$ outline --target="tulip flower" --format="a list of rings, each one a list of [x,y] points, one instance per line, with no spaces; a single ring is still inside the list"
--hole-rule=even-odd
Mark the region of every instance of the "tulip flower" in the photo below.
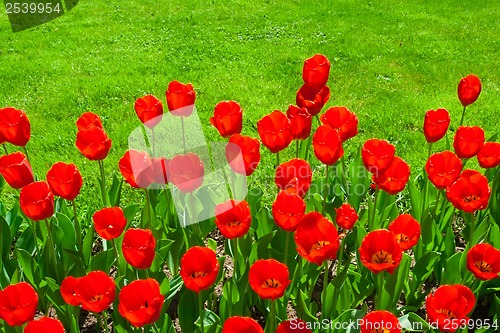
[[[97,233],[104,239],[108,240],[112,240],[120,236],[125,228],[127,221],[124,214],[123,210],[119,207],[106,207],[94,213],[93,218],[94,226]]]
[[[222,333],[264,333],[264,331],[260,325],[253,319],[249,317],[244,317],[234,316],[229,318],[225,321],[222,329]]]
[[[16,284],[12,284],[0,291],[0,318],[4,320],[9,326],[20,326],[33,319],[37,309],[38,301],[38,295],[31,285],[25,282],[21,282]]]
[[[495,248],[491,245],[484,243],[473,245],[473,247],[467,252],[467,257],[466,266],[469,271],[473,273],[475,277],[481,280],[488,280],[495,279],[499,277],[500,269],[500,250]]]
[[[460,80],[457,91],[459,100],[464,107],[474,103],[478,98],[481,91],[481,82],[479,78],[475,75],[471,74]]]
[[[261,260],[256,261],[250,268],[249,273],[249,284],[256,294],[263,299],[268,299],[275,300],[283,296],[287,287],[291,282],[289,279],[289,272],[287,266],[273,259]]]
[[[194,107],[196,97],[196,93],[194,89],[192,84],[184,84],[175,80],[170,82],[166,91],[166,95],[167,105],[170,112],[175,116],[188,117],[192,114]]]
[[[275,333],[312,333],[312,331],[308,328],[307,327],[308,325],[309,324],[300,319],[290,319],[292,320],[288,320],[281,322],[277,329]]]
[[[184,155],[180,154],[175,156],[169,161],[168,168],[168,178],[171,183],[178,187],[179,190],[185,193],[190,193],[200,187],[203,182],[204,176],[204,165],[202,160],[194,153],[188,153]]]
[[[260,161],[260,141],[256,139],[238,134],[234,134],[229,138],[229,142],[226,148],[225,152],[227,160],[232,170],[236,173],[243,175],[250,176],[256,169]]]
[[[491,193],[491,189],[489,186],[487,178],[477,171],[473,170],[464,170],[458,179],[446,189],[446,195],[449,201],[458,209],[468,213],[473,213],[478,210],[483,210],[487,208],[488,203]]]
[[[48,184],[42,180],[38,182],[34,182],[22,188],[20,192],[20,205],[21,209],[26,216],[34,221],[38,221],[46,219],[50,217],[54,214],[54,197]]]
[[[222,101],[216,105],[213,117],[210,118],[210,123],[217,129],[219,133],[222,137],[227,138],[234,134],[239,134],[242,129],[242,111],[241,107],[237,102],[233,101]]]
[[[332,107],[327,110],[320,118],[321,122],[325,125],[327,125],[335,129],[339,132],[342,142],[343,142],[357,135],[358,131],[358,123],[359,121],[355,113],[351,112],[348,108],[343,106],[339,107]]]
[[[444,152],[434,154],[430,156],[425,166],[425,169],[429,179],[437,189],[445,189],[453,183],[459,176],[462,170],[462,162],[453,152],[447,151],[442,151]]]
[[[275,175],[275,182],[279,189],[284,190],[290,193],[295,193],[301,197],[304,197],[308,190],[311,184],[312,174],[312,170],[308,162],[301,159],[296,158],[287,162],[280,164],[276,170]]]
[[[486,142],[478,153],[477,157],[479,164],[482,168],[494,168],[500,165],[500,143],[496,142]]]
[[[28,160],[24,154],[20,152],[16,152],[0,157],[0,173],[4,178],[9,185],[14,188],[19,189],[33,182],[34,178],[31,166]]]
[[[152,160],[149,155],[145,152],[129,149],[123,156],[119,161],[119,167],[120,171],[126,182],[135,188],[146,188],[152,184],[153,180],[153,173],[151,169],[152,165]]]
[[[483,146],[485,139],[485,135],[483,129],[477,126],[468,127],[464,126],[460,126],[457,130],[455,134],[453,145],[456,153],[459,158],[470,158],[476,155],[480,151]]]
[[[24,111],[9,107],[0,109],[0,144],[7,142],[17,146],[25,147],[30,139],[31,129],[29,119]]]
[[[467,315],[472,311],[475,306],[476,300],[475,296],[469,288],[459,284],[454,285],[443,285],[437,288],[435,292],[427,295],[425,304],[429,322],[438,327],[439,330],[443,332],[455,332],[461,324],[467,321],[468,319]]]
[[[197,293],[208,288],[213,285],[218,274],[219,268],[219,264],[215,252],[209,248],[205,247],[195,246],[191,248],[182,256],[180,264],[180,274],[186,287],[187,288]]]
[[[388,230],[380,229],[368,233],[362,241],[359,251],[361,262],[370,270],[374,273],[377,274],[383,271],[388,271],[391,275],[397,266],[398,266],[402,259],[402,250],[394,234]]]
[[[290,121],[285,114],[277,110],[275,110],[270,114],[263,117],[257,123],[257,130],[263,145],[267,147],[272,153],[277,153],[286,148],[291,142],[293,138],[292,131],[292,127]]]
[[[112,278],[102,271],[93,271],[84,276],[79,279],[76,289],[76,293],[83,309],[92,312],[99,313],[107,309],[113,302],[115,298],[116,288],[115,284]]]
[[[402,191],[406,185],[409,179],[410,171],[409,165],[403,160],[399,157],[395,156],[392,161],[390,166],[381,174],[373,174],[373,180],[379,188],[392,195],[396,194]]]
[[[61,284],[60,288],[60,292],[63,299],[66,303],[73,306],[77,306],[81,305],[80,301],[78,297],[77,290],[78,284],[80,279],[72,276],[67,276],[69,277],[64,278]]]
[[[131,228],[125,232],[122,244],[122,253],[128,264],[138,269],[146,269],[150,268],[155,256],[156,239],[154,237],[151,231],[147,229],[137,229]]]
[[[367,170],[374,174],[381,174],[390,167],[395,153],[395,147],[391,144],[384,140],[370,139],[363,144],[361,153],[363,162]]]
[[[76,141],[76,145],[81,154],[85,156],[88,160],[96,160],[100,161],[106,158],[108,154],[112,144],[112,142],[107,135],[103,129],[95,126],[87,129],[78,131]]]
[[[136,113],[141,122],[148,128],[152,129],[161,121],[163,113],[163,106],[161,101],[152,95],[146,95],[146,96],[139,98],[135,101],[134,106]]]
[[[328,101],[330,97],[330,89],[326,85],[319,87],[305,83],[298,91],[296,97],[296,105],[301,108],[306,108],[311,116],[316,116],[321,110]]]
[[[149,278],[145,280],[136,280],[125,286],[121,290],[119,294],[119,302],[118,309],[119,313],[135,327],[142,327],[145,325],[152,324],[158,320],[160,316],[164,300],[164,296],[160,292],[160,286],[156,280]]]
[[[396,239],[400,246],[403,251],[408,250],[417,244],[420,237],[420,232],[421,230],[420,225],[417,220],[413,218],[410,214],[401,214],[393,221],[389,224],[388,229],[391,232],[396,236]]]
[[[401,333],[401,328],[398,318],[392,313],[388,311],[382,310],[377,310],[370,312],[364,316],[361,322],[361,333],[371,333],[375,332],[394,333]]]
[[[229,200],[221,204],[220,204],[215,207],[215,223],[225,238],[232,239],[242,237],[247,233],[251,225],[251,218],[250,207],[246,201],[241,201]]]
[[[103,129],[103,125],[101,120],[99,116],[97,114],[90,112],[84,112],[79,118],[76,122],[77,127],[78,131],[82,131],[95,127],[102,129]]]
[[[357,213],[355,209],[349,204],[347,203],[343,203],[339,208],[335,208],[336,215],[335,218],[336,224],[340,227],[347,230],[351,230],[358,219],[359,218]]]
[[[47,181],[51,189],[54,194],[63,198],[70,201],[74,200],[79,193],[83,182],[82,177],[76,165],[60,162],[56,162],[47,173]]]
[[[450,121],[450,117],[449,112],[445,109],[441,108],[436,110],[430,110],[426,112],[424,122],[423,129],[426,140],[429,143],[433,143],[438,141],[444,137],[449,127]]]
[[[306,204],[304,200],[298,195],[294,193],[290,193],[286,191],[280,191],[277,196],[272,206],[272,212],[274,219],[275,223],[281,228],[286,231],[290,232],[294,232],[297,228],[298,224],[305,213],[306,208]]]
[[[327,166],[335,164],[344,154],[341,137],[339,131],[327,125],[322,125],[317,128],[312,140],[315,155],[322,163],[327,165]]]
[[[64,328],[62,324],[59,320],[48,317],[41,317],[41,318],[29,322],[24,329],[24,333],[65,333]]]
[[[296,140],[304,140],[308,138],[310,134],[311,130],[312,122],[312,118],[306,108],[299,108],[293,105],[290,105],[287,110],[286,114],[291,124],[293,138]]]
[[[303,81],[307,84],[320,87],[324,86],[327,82],[329,77],[330,67],[330,63],[326,56],[321,54],[317,54],[312,57],[305,60],[303,67],[302,74]]]

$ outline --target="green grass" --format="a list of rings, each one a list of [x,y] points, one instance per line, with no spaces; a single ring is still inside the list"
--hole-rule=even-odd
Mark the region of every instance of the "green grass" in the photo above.
[[[147,0],[136,2],[86,0],[62,17],[36,28],[12,34],[6,15],[0,16],[0,107],[12,106],[26,110],[31,121],[33,136],[28,146],[36,174],[43,175],[53,163],[60,160],[76,162],[91,185],[98,165],[85,161],[74,145],[76,130],[74,122],[81,113],[89,110],[102,115],[106,129],[113,141],[113,148],[106,163],[108,171],[117,170],[117,161],[127,148],[127,136],[139,123],[133,108],[134,99],[150,92],[163,99],[168,82],[175,79],[193,83],[197,91],[197,107],[204,122],[208,141],[220,140],[215,129],[210,127],[208,120],[215,104],[221,100],[234,99],[244,108],[244,134],[256,136],[256,120],[275,109],[285,110],[287,105],[295,102],[295,94],[301,83],[302,61],[316,53],[324,53],[332,62],[329,84],[333,94],[327,106],[345,105],[358,114],[361,133],[345,146],[350,156],[363,141],[371,137],[388,139],[397,146],[397,153],[409,162],[414,170],[423,166],[427,151],[421,128],[424,112],[430,108],[445,107],[452,113],[452,129],[458,125],[462,108],[455,94],[459,78],[473,72],[483,80],[483,91],[478,101],[469,108],[465,123],[484,126],[488,137],[498,131],[499,87],[498,52],[498,5],[493,1],[358,1],[177,1],[162,2]],[[271,173],[274,160],[266,151],[264,173]],[[97,196],[97,186],[87,185],[85,195]]]

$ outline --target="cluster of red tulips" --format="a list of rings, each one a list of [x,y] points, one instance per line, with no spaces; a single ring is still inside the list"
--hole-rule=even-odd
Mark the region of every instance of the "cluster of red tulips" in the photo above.
[[[206,186],[204,162],[197,153],[184,146],[184,151],[173,156],[160,156],[153,145],[142,151],[131,149],[125,152],[117,165],[122,177],[106,178],[104,163],[112,144],[98,115],[87,111],[77,121],[76,147],[86,159],[98,162],[102,206],[78,209],[77,203],[83,180],[76,164],[56,162],[46,174],[46,181],[39,180],[31,168],[26,147],[30,137],[30,123],[25,112],[12,108],[0,109],[0,140],[6,153],[0,159],[0,174],[11,187],[20,191],[18,204],[8,210],[1,205],[0,246],[2,265],[0,276],[0,329],[4,332],[79,332],[84,325],[81,316],[91,317],[98,331],[175,333],[179,328],[184,332],[258,333],[321,332],[400,332],[410,330],[451,332],[482,328],[497,328],[500,280],[500,145],[494,137],[485,143],[485,132],[478,126],[463,126],[467,107],[477,100],[482,84],[474,74],[459,81],[458,97],[463,106],[462,120],[454,135],[453,149],[432,154],[433,144],[448,135],[451,116],[445,108],[427,111],[422,129],[429,146],[429,156],[422,173],[410,182],[410,166],[397,155],[394,144],[372,137],[348,158],[348,140],[358,134],[358,117],[345,106],[330,107],[320,115],[330,96],[329,80],[330,62],[321,54],[305,60],[302,73],[304,84],[297,92],[296,103],[283,112],[276,110],[257,121],[258,139],[243,134],[243,110],[235,100],[218,102],[209,123],[228,141],[225,153],[229,167],[237,174],[250,177],[261,161],[260,143],[276,156],[274,201],[269,206],[262,202],[262,191],[250,191],[244,201],[233,198],[221,202]],[[168,111],[181,122],[185,141],[184,119],[193,115],[196,94],[193,85],[172,81],[165,92]],[[155,129],[164,119],[163,102],[149,94],[136,100],[134,107],[146,135],[154,136]],[[186,195],[198,210],[213,206],[212,218],[190,225],[183,224],[174,204],[176,190]],[[144,192],[144,202],[121,206],[122,181]],[[485,317],[469,318],[478,306],[494,309]],[[464,168],[475,156],[480,167]],[[20,147],[23,152],[8,153],[9,146]],[[280,157],[295,157],[280,163]],[[295,149],[289,147],[295,139]]]

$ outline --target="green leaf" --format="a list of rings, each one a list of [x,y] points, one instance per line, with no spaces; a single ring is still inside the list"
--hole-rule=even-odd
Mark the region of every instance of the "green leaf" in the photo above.
[[[432,329],[428,323],[426,321],[416,314],[412,312],[411,312],[399,318],[399,321],[400,325],[405,331],[418,332],[426,331]]]
[[[330,324],[332,329],[333,328],[336,333],[359,333],[360,331],[358,323],[365,316],[366,312],[366,306],[362,309],[354,309],[348,310],[344,312],[332,322]]]
[[[270,213],[268,208],[264,207],[259,210],[259,211],[257,215],[256,231],[257,239],[259,239],[268,234],[273,230],[274,224],[274,219]]]
[[[462,282],[462,278],[460,266],[461,256],[462,258],[462,252],[458,252],[448,259],[445,266],[440,283],[440,285],[445,284],[456,284]]]
[[[16,254],[17,259],[19,263],[21,269],[26,279],[33,285],[37,286],[39,282],[39,278],[38,276],[36,280],[34,273],[36,265],[37,265],[32,255],[26,251],[22,249],[17,249]]]
[[[103,251],[98,253],[91,258],[90,265],[90,269],[91,271],[96,270],[100,270],[106,272],[108,272],[115,259],[115,254],[113,249],[108,249],[110,250]]]
[[[318,321],[316,317],[312,314],[307,304],[311,304],[306,294],[301,290],[300,291],[296,305],[296,309],[298,317],[307,322],[316,322]]]
[[[199,316],[198,305],[197,307],[198,301],[197,294],[189,290],[185,290],[181,295],[178,306],[179,323],[183,332],[195,332],[197,331],[195,323]]]
[[[92,252],[93,245],[94,239],[94,228],[90,227],[91,228],[87,228],[87,232],[84,238],[82,250],[83,250],[83,259],[87,266],[89,264]]]

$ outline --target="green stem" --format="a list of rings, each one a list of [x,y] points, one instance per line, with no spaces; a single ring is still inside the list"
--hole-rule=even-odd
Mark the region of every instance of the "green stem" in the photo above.
[[[153,156],[151,157],[156,157],[155,140],[155,133],[154,126],[151,130],[151,136],[152,144],[151,142],[152,150],[152,154]]]
[[[154,332],[159,333],[160,333],[160,331],[156,324],[157,323],[153,323],[151,326],[154,331]]]
[[[233,254],[233,273],[234,281],[236,282],[238,279],[238,259],[237,261],[238,253],[238,238],[234,238],[230,240]]]
[[[279,152],[277,152],[276,155],[276,168],[280,165],[280,161]]]
[[[328,270],[329,272],[328,262],[326,259],[323,263],[324,269],[323,285],[322,296],[322,314],[321,316],[323,320],[326,319],[325,309],[327,293],[328,281]]]
[[[300,157],[299,156],[299,141],[297,138],[296,143],[296,158]]]
[[[46,218],[44,221],[48,230],[48,242],[47,247],[48,245],[49,249],[54,271],[55,271],[55,277],[58,282],[62,281],[61,280],[59,276],[58,264],[56,258],[54,246],[55,243],[54,243],[52,235],[52,226]]]
[[[374,224],[375,222],[375,218],[377,206],[378,193],[379,193],[378,185],[377,184],[375,190],[374,207],[372,213],[371,219],[370,220],[369,231],[373,231]]]
[[[101,316],[104,327],[106,333],[109,333],[109,329],[107,323],[108,322],[107,317],[107,312],[106,310],[102,312],[102,316]]]
[[[104,165],[102,160],[99,160],[98,162],[100,170],[101,180],[101,185],[100,183],[101,190],[101,194],[104,207],[107,207],[108,205],[107,195],[106,190],[105,178],[105,174]]]
[[[346,176],[347,172],[346,164],[345,159],[345,155],[343,155],[341,159],[342,177],[343,184],[344,188],[344,193],[348,193],[347,182]]]
[[[203,301],[202,292],[199,292],[198,295],[198,305],[200,321],[201,329],[201,333],[204,333],[204,327],[203,305]]]
[[[384,272],[382,271],[377,274],[376,275],[377,291],[377,295],[375,305],[375,309],[378,310],[384,310],[386,309],[382,309],[382,298],[384,286],[384,275],[383,277]]]
[[[269,332],[275,332],[276,330],[276,300],[271,300],[270,309],[270,317],[268,321],[270,326],[270,328]]]
[[[74,216],[74,224],[76,236],[77,245],[77,249],[81,256],[83,254],[82,251],[82,250],[81,230],[77,215],[77,211],[76,204],[75,200],[71,200],[72,204]]]
[[[431,143],[430,142],[428,151],[428,155],[427,159],[431,158],[429,157],[431,156],[433,143]]]
[[[287,262],[289,249],[290,238],[291,232],[286,232],[285,244],[284,257],[284,262],[285,266],[287,266]]]
[[[30,159],[28,153],[28,152],[25,146],[22,147],[24,154],[25,154],[27,159],[31,166],[31,164]]]
[[[183,142],[184,154],[186,154],[187,153],[186,144],[185,132],[184,123],[184,117],[181,117],[181,122],[182,134]]]
[[[148,214],[147,224],[147,228],[153,231],[152,226],[151,219],[152,221],[151,214],[150,198],[149,196],[148,189],[145,188],[144,191],[146,200],[145,204],[146,206],[146,210]]]
[[[37,261],[40,262],[40,250],[38,246],[37,234],[36,229],[36,223],[35,221],[31,221],[33,235],[35,247],[36,253]]]
[[[337,257],[337,263],[336,276],[338,276],[339,275],[341,270],[341,266],[343,259],[345,243],[345,241],[350,231],[347,231],[345,235],[342,239],[340,246],[339,253]],[[349,264],[348,262],[345,264]]]
[[[466,110],[466,106],[464,106],[461,119],[459,127],[460,125],[461,127],[463,123]]]
[[[326,203],[329,187],[329,167],[330,166],[326,165],[326,174],[325,185],[323,195],[323,202],[322,213],[324,216],[326,208]]]
[[[2,144],[5,154],[8,155],[9,154],[6,144],[4,144],[6,143]]]
[[[437,194],[435,206],[434,213],[434,217],[436,217],[437,211],[439,204],[439,202],[441,194],[441,190],[438,190],[438,194]],[[437,221],[438,223],[440,222],[438,221]]]

